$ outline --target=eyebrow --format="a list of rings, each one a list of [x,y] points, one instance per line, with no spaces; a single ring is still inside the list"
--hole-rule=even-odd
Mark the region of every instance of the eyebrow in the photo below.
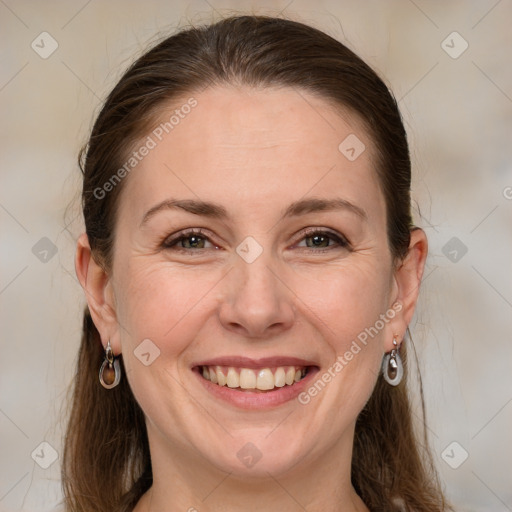
[[[329,199],[313,198],[299,200],[290,204],[283,213],[283,217],[289,217],[303,215],[314,212],[321,211],[347,210],[355,214],[364,220],[367,220],[367,214],[363,209],[344,199],[340,198]]]
[[[229,217],[226,209],[221,205],[205,201],[188,199],[182,200],[172,199],[168,199],[159,203],[151,208],[144,214],[140,224],[140,228],[153,216],[160,211],[171,209],[181,209],[190,213],[197,215],[220,219],[226,219]]]
[[[159,203],[151,208],[144,214],[140,224],[140,228],[152,217],[157,213],[164,210],[175,209],[180,209],[193,214],[222,220],[230,218],[227,211],[222,205],[214,203],[200,200],[186,199],[182,200],[172,199],[168,199]],[[304,215],[320,211],[348,210],[364,220],[367,220],[367,214],[363,209],[344,199],[340,198],[329,199],[311,198],[298,200],[292,203],[282,212],[282,217],[285,218]]]

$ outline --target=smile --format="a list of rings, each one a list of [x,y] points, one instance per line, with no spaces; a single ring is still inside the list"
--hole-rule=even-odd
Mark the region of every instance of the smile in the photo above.
[[[219,386],[226,386],[232,389],[246,390],[269,391],[287,386],[291,386],[300,381],[307,375],[308,367],[300,366],[283,366],[262,368],[258,369],[241,367],[211,366],[202,365],[199,370],[203,378]]]
[[[266,410],[289,403],[293,404],[299,394],[311,384],[319,370],[319,365],[315,361],[286,356],[275,356],[256,359],[240,356],[223,356],[212,359],[199,361],[192,364],[191,368],[196,376],[202,388],[214,399],[239,409],[254,410]]]

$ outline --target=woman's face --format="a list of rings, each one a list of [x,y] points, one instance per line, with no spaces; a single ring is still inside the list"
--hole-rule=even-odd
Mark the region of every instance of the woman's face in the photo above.
[[[237,475],[279,475],[291,470],[299,461],[306,468],[333,453],[350,457],[355,420],[373,390],[384,351],[390,351],[394,333],[401,339],[406,326],[396,302],[399,290],[387,239],[385,201],[376,176],[373,143],[355,116],[340,115],[324,100],[300,90],[215,87],[194,95],[197,105],[179,110],[188,101],[175,102],[161,115],[164,124],[178,108],[180,121],[146,135],[138,146],[151,147],[126,177],[119,206],[112,272],[106,287],[117,320],[103,330],[117,354],[122,351],[128,382],[145,414],[154,464],[165,457],[214,466]]]

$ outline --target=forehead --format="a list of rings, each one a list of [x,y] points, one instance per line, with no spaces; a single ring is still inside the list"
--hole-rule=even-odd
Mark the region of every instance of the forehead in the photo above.
[[[284,202],[291,202],[309,194],[326,197],[343,195],[347,200],[366,203],[366,207],[384,207],[373,162],[374,145],[358,117],[332,105],[325,100],[303,90],[284,88],[257,88],[225,86],[212,88],[182,98],[164,106],[154,129],[143,137],[135,148],[146,146],[150,149],[141,156],[129,174],[120,205],[129,203],[127,214],[139,215],[153,204],[170,196],[192,198],[228,203],[233,211],[270,204],[280,208]]]

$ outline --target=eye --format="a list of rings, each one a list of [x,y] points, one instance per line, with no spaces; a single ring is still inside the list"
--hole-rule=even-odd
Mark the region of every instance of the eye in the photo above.
[[[192,229],[166,239],[162,244],[163,247],[167,249],[173,249],[186,251],[200,249],[204,249],[217,248],[200,229]]]
[[[315,228],[311,228],[306,231],[305,235],[297,245],[296,243],[296,247],[305,247],[317,252],[323,252],[337,248],[350,248],[350,245],[346,238],[341,235],[328,231]]]
[[[304,232],[302,237],[295,247],[302,248],[316,252],[324,252],[339,248],[343,248],[350,249],[350,244],[346,238],[339,234],[322,229],[314,228],[310,228]],[[162,244],[162,248],[188,252],[197,250],[212,249],[219,249],[219,247],[211,242],[210,238],[200,229],[191,229],[166,238]]]

